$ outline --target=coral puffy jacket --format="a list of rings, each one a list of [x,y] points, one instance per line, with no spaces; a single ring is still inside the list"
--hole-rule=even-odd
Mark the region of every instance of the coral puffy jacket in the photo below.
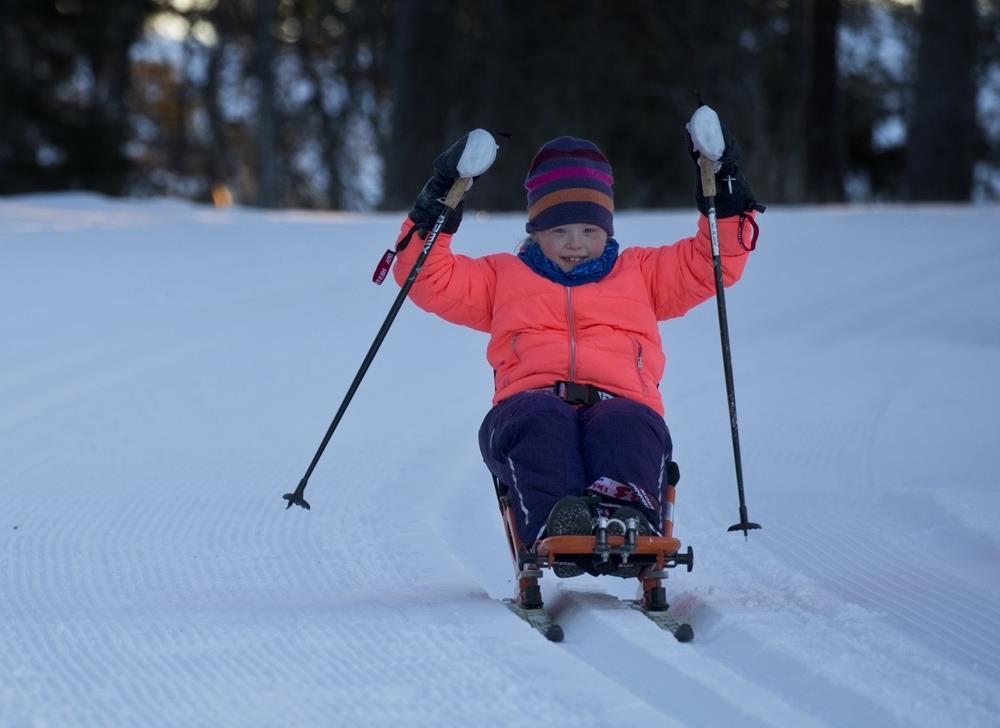
[[[450,252],[451,235],[440,234],[409,294],[416,305],[451,322],[491,334],[486,355],[495,372],[495,403],[521,391],[549,387],[560,379],[584,383],[641,402],[663,415],[663,403],[658,387],[666,364],[657,321],[682,316],[687,310],[714,295],[714,275],[707,218],[700,216],[697,235],[663,247],[622,249],[611,271],[601,280],[567,288],[536,273],[517,257],[506,252],[473,259]],[[737,241],[738,217],[719,219],[718,224],[725,285],[729,286],[741,277],[748,253]],[[422,248],[417,238],[399,253],[393,274],[402,286]],[[398,241],[408,234],[414,224],[408,218],[403,224]],[[751,223],[744,221],[743,240],[752,240]]]

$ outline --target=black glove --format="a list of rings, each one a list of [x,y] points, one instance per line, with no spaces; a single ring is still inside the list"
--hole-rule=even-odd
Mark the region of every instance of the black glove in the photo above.
[[[444,208],[443,201],[455,181],[459,177],[457,166],[465,147],[469,134],[465,134],[448,149],[436,158],[433,165],[434,174],[427,182],[417,197],[409,214],[410,219],[414,221],[423,233],[431,231]],[[464,199],[450,215],[440,232],[451,234],[457,231],[462,219],[464,208]]]
[[[722,157],[718,160],[721,165],[715,176],[716,189],[715,204],[717,218],[731,217],[754,210],[764,212],[765,206],[757,202],[749,185],[739,168],[740,152],[738,146],[728,134],[724,126],[721,126],[725,146]],[[700,167],[698,167],[699,153],[694,147],[689,136],[689,149],[698,169],[695,190],[696,203],[701,213],[707,215],[708,211],[707,201],[702,190]]]

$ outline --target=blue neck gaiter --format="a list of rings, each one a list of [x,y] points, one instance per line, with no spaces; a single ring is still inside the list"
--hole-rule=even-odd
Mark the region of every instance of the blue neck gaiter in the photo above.
[[[580,263],[568,272],[564,272],[555,263],[545,256],[538,244],[534,242],[527,242],[518,254],[519,258],[533,270],[540,275],[561,285],[568,286],[575,286],[600,280],[612,270],[618,254],[619,244],[613,239],[609,239],[601,256],[597,258]]]

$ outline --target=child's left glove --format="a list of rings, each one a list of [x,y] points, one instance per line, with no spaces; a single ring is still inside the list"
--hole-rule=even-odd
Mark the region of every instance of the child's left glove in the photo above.
[[[698,108],[687,125],[690,144],[689,149],[697,166],[700,155],[713,161],[716,183],[715,207],[717,218],[723,218],[743,214],[752,210],[763,213],[765,206],[757,202],[747,181],[739,168],[740,152],[738,146],[729,136],[714,110],[704,105]],[[703,193],[699,169],[696,182],[696,202],[701,213],[707,215],[708,211],[707,202]]]
[[[488,169],[495,159],[498,147],[492,135],[483,129],[476,129],[464,135],[436,158],[433,164],[434,174],[426,183],[413,204],[409,216],[424,233],[431,230],[444,208],[443,201],[456,179],[463,177],[476,178]],[[448,234],[456,232],[461,222],[464,209],[464,200],[458,204],[441,231]]]

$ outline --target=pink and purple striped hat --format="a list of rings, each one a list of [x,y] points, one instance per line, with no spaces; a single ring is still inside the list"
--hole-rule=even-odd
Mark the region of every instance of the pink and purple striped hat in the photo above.
[[[530,233],[567,224],[582,223],[594,224],[604,229],[609,236],[613,236],[613,175],[609,161],[596,145],[589,141],[568,136],[562,136],[544,144],[533,159],[525,181],[528,204],[528,219],[525,230]]]

